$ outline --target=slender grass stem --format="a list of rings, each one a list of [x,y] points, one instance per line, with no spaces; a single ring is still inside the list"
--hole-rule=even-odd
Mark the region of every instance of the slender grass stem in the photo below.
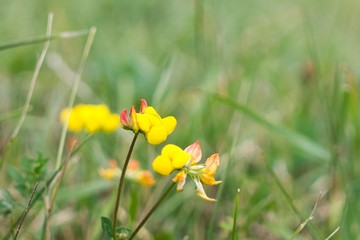
[[[30,84],[29,88],[24,107],[23,108],[22,113],[16,127],[5,146],[0,160],[0,169],[1,169],[5,161],[5,156],[8,148],[9,148],[16,138],[25,120],[28,110],[29,112],[30,104],[36,83],[41,67],[43,64],[50,42],[48,39],[45,43],[34,71]],[[53,13],[49,13],[48,18],[47,30],[46,35],[49,36],[51,35],[53,17]]]
[[[75,78],[74,83],[70,97],[69,102],[67,107],[70,109],[74,104],[75,99],[79,86],[81,79],[81,77],[85,67],[85,63],[89,54],[96,32],[96,28],[93,26],[90,30],[87,41],[84,48],[83,52]],[[60,139],[57,157],[56,162],[56,169],[60,168],[63,153],[68,125],[68,121],[70,117],[70,111],[67,115],[66,120],[64,123],[61,134]]]
[[[119,181],[117,193],[117,196],[114,210],[113,221],[113,239],[116,240],[116,233],[117,223],[116,225],[117,219],[118,209],[120,204],[121,194],[124,182],[126,172],[129,161],[134,147],[136,142],[136,140],[139,134],[139,132],[135,134],[131,144],[127,155],[124,163]]]
[[[283,185],[272,168],[266,156],[264,154],[263,157],[262,157],[266,164],[266,166],[268,170],[274,179],[277,185],[284,196],[286,200],[289,204],[291,208],[297,216],[300,221],[303,222],[307,220],[305,218],[299,210],[295,205],[292,198]],[[309,229],[315,239],[323,239],[320,237],[320,233],[312,226],[310,222],[308,222]]]
[[[176,184],[175,182],[172,182],[172,184],[168,186],[168,187],[163,194],[154,205],[146,215],[136,228],[132,233],[129,238],[129,240],[133,239],[138,232],[150,217],[153,213],[159,206],[169,193]]]
[[[238,207],[240,199],[240,189],[238,189],[237,192],[235,200],[235,205],[234,216],[232,232],[232,238],[230,239],[235,240],[236,238],[236,225],[237,219]]]
[[[23,46],[45,42],[53,40],[71,38],[83,36],[89,34],[89,30],[82,30],[82,31],[62,32],[58,34],[42,36],[31,38],[26,39],[18,41],[14,41],[0,44],[0,51],[18,47]]]
[[[14,239],[15,240],[17,239],[19,233],[22,226],[22,224],[29,210],[30,210],[33,198],[38,186],[39,182],[36,182],[34,186],[29,200],[27,206],[24,211],[20,219],[20,221],[15,234]]]

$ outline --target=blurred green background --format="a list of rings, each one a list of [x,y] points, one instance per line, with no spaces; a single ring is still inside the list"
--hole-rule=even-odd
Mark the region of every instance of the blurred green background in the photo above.
[[[139,99],[144,98],[163,116],[174,115],[178,120],[177,128],[167,141],[184,148],[198,139],[205,158],[219,151],[221,164],[216,177],[224,182],[220,186],[207,188],[208,194],[218,199],[217,203],[209,203],[195,197],[191,181],[183,193],[173,193],[149,221],[140,239],[209,239],[229,239],[231,235],[236,191],[241,188],[236,239],[290,239],[297,228],[310,214],[321,191],[323,195],[314,213],[314,218],[295,239],[325,239],[340,225],[340,229],[331,239],[357,239],[360,235],[360,226],[357,222],[360,213],[359,172],[360,133],[359,129],[358,92],[360,23],[360,2],[355,0],[335,1],[299,1],[273,0],[269,1],[203,0],[72,1],[2,0],[0,8],[0,45],[34,37],[45,36],[48,12],[54,12],[53,33],[88,30],[94,25],[97,31],[87,62],[75,103],[106,103],[114,113],[139,103]],[[11,217],[0,217],[0,222],[5,222],[0,232],[5,232],[20,213],[27,201],[16,193],[11,175],[6,169],[10,166],[18,168],[26,158],[35,158],[38,152],[49,158],[49,170],[54,167],[61,129],[59,113],[68,103],[72,85],[86,41],[84,37],[52,40],[43,66],[39,75],[31,103],[32,107],[16,140],[6,154],[6,163],[0,173],[0,187],[7,189],[17,196],[20,205]],[[100,216],[111,215],[111,203],[115,193],[115,185],[101,180],[98,174],[98,167],[106,165],[108,159],[113,158],[122,164],[131,140],[131,133],[119,129],[115,134],[96,134],[76,155],[65,176],[54,209],[52,232],[55,239],[100,239]],[[0,144],[2,150],[17,123],[19,115],[9,117],[7,113],[24,105],[30,81],[43,44],[39,43],[0,51]],[[159,183],[153,188],[143,190],[141,186],[131,183],[126,189],[127,196],[122,207],[134,209],[133,217],[123,212],[128,225],[133,226],[143,211],[144,204],[155,201],[170,178],[157,177]],[[26,239],[39,239],[44,212],[43,205],[39,202],[25,219],[22,236]],[[134,158],[139,159],[143,168],[150,168],[152,159],[160,152],[161,146],[148,146],[141,136],[135,148]],[[280,182],[290,198],[279,188],[276,180]]]

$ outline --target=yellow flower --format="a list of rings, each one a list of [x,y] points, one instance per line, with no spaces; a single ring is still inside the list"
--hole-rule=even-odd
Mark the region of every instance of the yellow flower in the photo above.
[[[118,177],[120,177],[121,173],[121,170],[118,168],[115,160],[109,160],[109,168],[105,169],[104,168],[100,168],[99,171],[100,176],[107,180],[112,180]]]
[[[141,169],[140,164],[137,160],[131,160],[129,161],[128,170],[125,176],[128,179],[137,182],[146,187],[153,186],[156,182],[151,172]],[[117,167],[116,161],[114,160],[109,160],[109,167],[105,169],[100,167],[99,172],[99,173],[101,177],[107,180],[113,180],[119,178],[121,174],[121,169]]]
[[[153,107],[147,105],[146,99],[141,99],[140,111],[141,112],[137,113],[134,106],[130,110],[129,116],[125,108],[120,114],[120,123],[121,127],[127,130],[131,130],[135,133],[142,132],[149,143],[154,145],[159,144],[165,141],[175,128],[177,123],[175,117],[170,116],[163,118],[159,115]]]
[[[189,160],[191,156],[179,147],[175,145],[171,144],[168,144],[162,149],[161,154],[155,158],[152,164],[154,171],[160,174],[165,176],[170,174],[173,170],[177,169],[181,169]]]
[[[83,104],[79,104],[70,109],[63,109],[60,115],[60,119],[63,123],[68,120],[68,129],[74,132],[78,132],[83,130],[89,133],[94,133],[100,131],[110,132],[115,131],[118,126],[118,116],[110,112],[109,108],[103,104],[97,105]]]
[[[197,163],[201,160],[202,154],[199,142],[197,141],[183,150],[191,156],[189,161],[182,167],[180,171],[172,180],[177,183],[177,191],[183,191],[187,176],[190,176],[193,181],[194,181],[196,189],[196,194],[200,197],[208,201],[216,201],[216,200],[207,196],[203,187],[203,185],[216,185],[221,183],[221,181],[216,181],[214,176],[219,165],[220,165],[219,160],[219,154],[214,154],[207,159],[204,165]]]

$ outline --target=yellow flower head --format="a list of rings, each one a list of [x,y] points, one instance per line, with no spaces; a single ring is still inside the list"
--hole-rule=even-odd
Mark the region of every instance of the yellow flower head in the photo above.
[[[189,160],[191,156],[191,155],[183,150],[179,147],[175,145],[171,144],[168,144],[162,149],[161,154],[155,158],[152,164],[154,171],[160,174],[165,176],[170,174],[173,170],[177,169],[181,169]]]
[[[126,172],[125,177],[130,180],[137,182],[146,187],[153,186],[156,182],[153,176],[149,171],[141,169],[140,164],[137,160],[130,160],[129,163],[128,167],[128,171]],[[100,176],[106,180],[113,180],[119,178],[121,175],[121,170],[117,165],[116,161],[114,160],[109,160],[109,167],[105,169],[100,167],[99,172]]]
[[[197,164],[201,161],[202,154],[199,142],[197,141],[183,150],[190,155],[190,160],[182,167],[180,171],[172,180],[177,183],[177,191],[183,191],[187,176],[190,176],[194,182],[196,187],[196,194],[200,197],[208,201],[216,201],[216,200],[207,196],[203,187],[203,185],[216,185],[222,182],[220,181],[216,181],[214,176],[219,165],[220,165],[219,160],[219,154],[214,154],[208,158],[204,164]]]
[[[70,109],[63,109],[60,115],[60,119],[63,124],[67,121],[69,130],[74,132],[78,132],[83,130],[89,133],[94,133],[99,131],[110,132],[115,131],[118,126],[118,118],[116,114],[111,113],[109,109],[106,105],[102,104],[98,105],[83,104],[79,104]]]
[[[120,123],[121,127],[127,130],[131,130],[135,133],[139,132],[143,133],[148,142],[155,145],[164,142],[167,138],[167,136],[171,134],[175,128],[177,123],[175,117],[170,116],[163,118],[159,115],[153,107],[147,105],[146,99],[141,99],[140,111],[141,112],[137,113],[134,106],[130,110],[129,116],[125,108],[120,114]]]

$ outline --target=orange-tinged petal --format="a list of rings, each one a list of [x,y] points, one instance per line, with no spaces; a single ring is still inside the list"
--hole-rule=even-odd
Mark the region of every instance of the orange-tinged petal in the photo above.
[[[116,168],[107,168],[109,169],[100,168],[99,171],[100,176],[105,179],[108,180],[112,180],[121,175],[121,173],[120,169]]]
[[[187,175],[184,171],[180,171],[172,180],[177,183],[177,191],[180,192],[184,190],[184,186],[186,182],[186,179]]]
[[[174,170],[172,166],[171,161],[168,157],[161,155],[159,155],[159,156],[155,158],[152,164],[152,167],[154,171],[162,175],[166,176],[168,175]]]
[[[202,183],[206,185],[216,185],[221,183],[223,181],[216,181],[213,175],[212,174],[204,173],[199,176]]]
[[[161,121],[162,125],[164,126],[166,130],[168,135],[170,135],[174,130],[177,124],[176,118],[172,116],[167,116],[169,117],[162,118]]]
[[[213,175],[214,174],[215,174],[217,169],[220,164],[219,159],[219,155],[216,153],[212,155],[206,160],[205,165],[208,170],[209,168],[209,173]]]
[[[192,159],[191,163],[194,164],[198,163],[201,159],[202,157],[202,153],[201,148],[198,140],[191,145],[186,148],[185,149],[184,151],[190,154]]]
[[[150,186],[154,185],[156,181],[155,180],[153,176],[150,171],[142,171],[139,173],[139,177],[138,179],[139,183],[145,186]]]
[[[140,169],[140,164],[138,160],[131,159],[128,164],[128,170],[131,171],[136,171]]]

